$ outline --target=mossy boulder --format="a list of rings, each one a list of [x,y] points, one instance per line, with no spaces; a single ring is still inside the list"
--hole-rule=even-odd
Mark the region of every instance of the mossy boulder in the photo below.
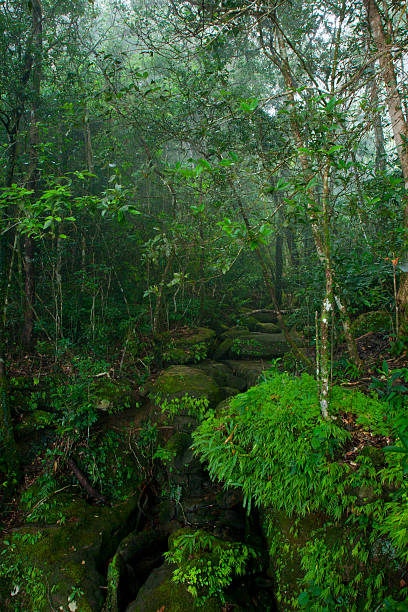
[[[277,316],[275,311],[270,309],[259,309],[261,310],[251,311],[245,314],[247,317],[251,317],[259,322],[264,323],[270,323],[277,324]]]
[[[26,612],[47,612],[51,609],[68,609],[69,598],[75,590],[79,593],[72,598],[76,605],[71,608],[83,612],[95,612],[102,608],[104,597],[103,588],[105,581],[99,570],[113,554],[128,528],[133,514],[137,507],[137,495],[113,507],[99,507],[91,506],[81,499],[74,501],[65,507],[65,517],[59,524],[49,525],[26,525],[13,532],[9,542],[10,565],[16,568],[15,575],[9,576],[8,593],[19,583],[20,590],[17,596],[13,597],[13,604],[20,602]],[[3,603],[3,609],[9,609],[7,599]]]
[[[195,366],[216,381],[216,383],[221,387],[233,388],[241,392],[245,387],[245,382],[239,377],[235,375],[227,364],[214,361],[207,360]]]
[[[216,336],[216,332],[212,329],[201,327],[195,328],[186,328],[179,330],[172,331],[161,334],[158,339],[159,343],[160,357],[165,364],[183,364],[198,363],[208,356],[214,344]]]
[[[94,381],[90,387],[89,391],[89,395],[94,407],[98,410],[112,414],[122,411],[124,409],[131,407],[134,403],[131,390],[128,385],[115,383],[107,378],[99,378]]]
[[[21,422],[16,425],[15,430],[18,437],[23,436],[27,436],[33,434],[33,432],[53,426],[54,418],[52,413],[43,410],[37,409],[32,412],[25,414]]]
[[[118,612],[123,609],[123,603],[136,597],[139,590],[143,585],[144,581],[141,577],[146,575],[154,568],[156,563],[162,556],[162,552],[166,545],[168,534],[160,527],[139,532],[135,531],[127,535],[120,543],[113,558],[108,567],[107,588],[107,596],[102,612]]]
[[[171,366],[163,371],[161,373],[155,382],[151,384],[149,389],[151,398],[159,403],[165,400],[169,401],[182,398],[186,395],[193,398],[207,398],[209,405],[215,405],[225,397],[215,381],[201,370],[196,368],[180,365],[178,366]]]
[[[214,359],[234,359],[238,358],[247,359],[255,358],[270,359],[283,356],[290,348],[285,339],[284,334],[270,334],[255,332],[248,332],[245,334],[240,334],[237,336],[231,336],[223,341],[214,353]]]
[[[168,612],[191,612],[194,608],[194,600],[191,594],[187,590],[186,586],[173,582],[172,577],[172,569],[167,563],[152,571],[146,582],[140,590],[135,601],[127,607],[126,612],[157,612],[161,610]],[[222,612],[224,606],[220,603],[207,601],[205,607],[206,612]]]
[[[370,543],[369,536],[343,520],[325,522],[322,514],[310,513],[303,517],[289,516],[284,512],[269,509],[261,512],[264,529],[270,552],[270,562],[267,574],[275,581],[278,612],[287,612],[300,609],[299,603],[308,604],[308,609],[324,609],[324,603],[328,610],[340,609],[336,604],[342,603],[341,609],[365,611],[379,608],[377,599],[370,600],[370,595],[359,598],[357,607],[354,600],[356,591],[365,592],[360,584],[381,574],[385,583],[394,593],[398,593],[400,572],[393,558],[393,552],[386,540]],[[312,588],[307,578],[307,569],[319,567],[320,575],[330,576],[330,587],[335,591],[338,585],[338,601],[319,587]],[[399,611],[405,608],[395,607]]]
[[[280,333],[281,331],[277,323],[271,322],[263,322],[259,320],[254,316],[250,315],[245,315],[239,318],[239,322],[241,326],[246,327],[250,331],[254,332],[269,333]]]
[[[352,333],[355,338],[357,338],[369,332],[382,333],[389,333],[392,328],[392,319],[389,313],[385,311],[371,311],[360,315],[354,320],[351,326]]]
[[[267,370],[270,366],[265,362],[258,360],[227,360],[226,362],[230,368],[231,368],[235,375],[241,379],[245,385],[245,388],[249,388],[257,383],[263,371]]]

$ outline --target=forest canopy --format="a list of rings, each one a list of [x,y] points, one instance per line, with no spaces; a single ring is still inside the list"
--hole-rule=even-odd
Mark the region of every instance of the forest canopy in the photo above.
[[[349,578],[347,589],[328,561],[318,578],[311,572],[319,553],[303,542],[303,578],[295,578],[304,589],[288,597],[274,585],[276,604],[315,610],[402,610],[408,578],[406,570],[406,492],[408,425],[406,416],[408,325],[408,11],[404,0],[0,0],[0,485],[1,518],[6,534],[31,522],[63,525],[67,515],[55,510],[60,490],[83,509],[84,499],[107,508],[138,496],[138,518],[123,506],[122,537],[147,532],[147,506],[158,507],[159,489],[179,513],[186,506],[183,476],[173,483],[176,458],[193,444],[208,479],[239,484],[242,506],[286,512],[291,519],[319,512],[326,516],[319,527],[322,544],[336,520],[367,537],[362,564],[381,546],[392,552],[394,575],[375,584],[369,576]],[[193,555],[216,555],[218,570],[187,593],[205,605],[229,605],[224,593],[260,559],[243,536],[226,545],[206,535],[204,531],[170,536],[166,563],[180,563],[173,583],[195,585],[197,567],[183,566]],[[108,596],[91,598],[80,580],[51,605],[87,601],[80,610],[125,610],[131,599],[104,574]],[[11,610],[11,593],[27,579],[22,546],[14,574],[0,561],[0,578],[13,583],[0,590],[0,604]],[[120,538],[112,551],[94,561],[97,573],[109,560],[133,571],[147,578],[150,573],[125,560]],[[309,474],[339,469],[347,473],[349,488],[337,476],[316,496]],[[282,493],[284,478],[304,486],[303,510]],[[251,455],[259,489],[251,481],[245,458],[254,444],[269,451],[267,462]],[[394,459],[368,465],[355,452],[369,446]],[[33,581],[32,610],[48,610],[39,579]],[[271,514],[263,533],[271,551],[283,551],[284,543],[271,540]],[[341,394],[339,387],[356,388],[358,409]],[[266,423],[262,432],[245,415],[246,409]],[[168,447],[170,430],[189,442]],[[367,600],[354,602],[355,594],[366,584]],[[272,465],[282,456],[282,483]],[[287,415],[305,419],[297,432]],[[282,448],[271,435],[274,428],[282,433]],[[179,529],[195,524],[177,517]],[[341,500],[334,511],[326,496]],[[2,553],[17,550],[9,539]],[[29,604],[21,586],[21,609]],[[262,492],[274,478],[276,489]],[[371,489],[362,503],[361,488]],[[277,388],[289,388],[282,400]]]

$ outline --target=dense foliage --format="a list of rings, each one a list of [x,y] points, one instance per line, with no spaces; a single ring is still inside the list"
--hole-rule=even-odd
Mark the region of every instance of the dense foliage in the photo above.
[[[408,324],[408,151],[407,10],[402,0],[282,0],[184,0],[5,0],[0,3],[0,473],[0,520],[9,531],[16,523],[65,526],[73,497],[102,505],[125,504],[136,493],[139,527],[153,498],[170,498],[180,511],[183,483],[170,484],[175,456],[164,439],[172,427],[200,425],[194,435],[195,449],[214,479],[242,492],[246,509],[261,509],[281,605],[319,611],[396,609],[406,596],[408,428],[406,416]],[[175,578],[202,602],[224,599],[224,588],[244,572],[252,550],[238,541],[223,547],[202,529],[173,543],[167,558],[180,565]],[[22,610],[32,594],[33,607],[47,604],[59,589],[44,591],[43,574],[30,573],[28,547],[37,544],[31,531],[8,541],[1,555],[0,576],[19,585]],[[270,373],[263,383],[232,399],[227,399],[254,384],[265,361],[283,357],[280,368],[300,375]],[[74,610],[84,585],[71,575],[73,593],[52,605]],[[351,382],[365,391],[351,393],[334,384]],[[7,605],[15,605],[14,586],[6,589]],[[216,553],[216,565],[206,565],[205,553]],[[289,589],[291,567],[301,569]],[[93,607],[102,606],[98,590]],[[375,565],[389,558],[388,569]]]
[[[388,436],[396,435],[395,429],[408,426],[404,408],[399,407],[398,417],[388,404],[355,391],[333,387],[331,404],[334,420],[328,422],[321,419],[316,381],[307,375],[295,378],[272,371],[263,383],[232,399],[223,411],[206,419],[194,433],[194,448],[214,478],[220,479],[228,487],[238,487],[242,489],[246,505],[256,504],[264,509],[264,519],[268,525],[272,558],[282,579],[280,594],[282,601],[291,606],[296,602],[296,585],[291,582],[289,589],[283,575],[291,563],[298,563],[302,591],[298,599],[298,605],[315,610],[371,610],[382,604],[390,588],[387,570],[405,563],[408,543],[406,535],[406,450],[402,443],[384,450]],[[374,573],[371,568],[378,565],[378,548],[388,559]],[[366,430],[373,442],[360,444]],[[344,415],[348,417],[353,426],[349,432]],[[344,567],[348,567],[346,579],[344,575]]]

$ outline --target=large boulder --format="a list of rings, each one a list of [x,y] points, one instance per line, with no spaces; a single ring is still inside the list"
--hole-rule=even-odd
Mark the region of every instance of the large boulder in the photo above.
[[[275,310],[265,309],[258,309],[260,310],[251,311],[245,314],[247,317],[251,317],[259,322],[264,323],[272,323],[277,324],[277,316]]]
[[[242,392],[246,387],[245,382],[240,377],[236,376],[227,364],[214,361],[206,360],[196,366],[196,367],[215,380],[215,381],[220,387],[225,388],[235,389]],[[232,391],[231,395],[234,395]]]
[[[248,332],[246,333],[228,337],[221,343],[215,352],[214,359],[234,359],[238,358],[247,359],[270,359],[283,356],[290,348],[283,334],[271,334],[256,332]]]
[[[89,396],[95,409],[112,414],[117,413],[134,405],[135,403],[135,399],[129,386],[125,384],[119,384],[107,378],[96,378],[89,387]]]
[[[188,396],[197,399],[206,398],[210,406],[215,405],[225,397],[220,388],[214,380],[200,369],[181,365],[176,366],[171,366],[161,372],[157,379],[150,387],[150,395],[154,401],[160,403],[164,401],[168,402]]]
[[[351,329],[353,336],[357,338],[369,332],[382,333],[389,333],[392,328],[392,319],[389,313],[385,311],[370,311],[360,315],[352,322]]]
[[[247,315],[243,315],[239,320],[241,326],[246,327],[249,331],[269,333],[280,333],[281,331],[277,323],[269,321],[265,322],[258,320],[255,316]]]
[[[216,332],[212,329],[201,327],[195,328],[185,328],[164,333],[159,336],[159,344],[160,356],[164,364],[183,364],[198,363],[208,356],[214,344],[216,336]]]
[[[8,542],[10,561],[10,566],[18,568],[18,576],[10,575],[5,597],[0,609],[15,609],[7,606],[22,604],[21,608],[28,612],[47,612],[51,609],[87,612],[94,612],[101,609],[104,601],[104,577],[100,574],[101,569],[114,552],[119,542],[123,537],[137,507],[137,495],[112,507],[94,507],[79,499],[73,502],[67,498],[61,498],[66,502],[64,520],[60,519],[59,523],[43,525],[29,524],[14,531]]]
[[[176,584],[172,579],[172,568],[166,563],[157,568],[151,573],[146,582],[139,591],[136,600],[127,607],[126,612],[157,612],[161,610],[168,612],[191,612],[194,608],[194,600],[191,594],[187,590],[186,586],[182,584]],[[205,607],[206,612],[222,612],[224,607],[220,602],[207,601]]]
[[[228,360],[226,363],[237,377],[242,381],[246,388],[253,386],[257,383],[263,371],[267,370],[270,366],[263,361],[255,360]]]

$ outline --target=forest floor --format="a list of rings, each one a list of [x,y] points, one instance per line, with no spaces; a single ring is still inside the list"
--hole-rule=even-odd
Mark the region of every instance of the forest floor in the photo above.
[[[389,370],[408,368],[408,354],[405,352],[398,356],[393,356],[389,338],[384,334],[369,332],[357,339],[358,349],[365,365],[365,370],[363,374],[354,370],[350,366],[341,371],[333,372],[333,383],[349,388],[358,389],[365,393],[369,393],[374,379],[381,381],[381,375],[378,370],[386,362]],[[9,378],[17,378],[38,379],[64,375],[69,376],[75,373],[74,354],[68,351],[56,361],[53,356],[38,354],[25,354],[15,355],[9,361]],[[2,536],[24,523],[25,516],[20,507],[21,494],[30,487],[41,472],[44,464],[42,455],[38,455],[35,460],[22,466],[23,476],[19,490],[10,502],[8,512],[2,517],[3,529]],[[344,412],[342,418],[345,428],[353,435],[341,460],[353,466],[353,460],[363,447],[368,446],[384,447],[390,444],[390,439],[379,436],[374,436],[359,425],[354,416]],[[141,402],[142,407],[136,410],[132,408],[111,416],[106,415],[104,425],[110,425],[112,429],[125,430],[129,421],[136,428],[147,417],[152,417],[150,404]],[[134,392],[138,394],[143,384],[138,383],[132,375],[132,367],[118,359],[110,367],[108,371],[99,374],[113,380],[122,380],[133,381]],[[333,359],[338,362],[347,357],[346,345],[338,346]],[[149,380],[153,380],[159,372],[158,368],[151,368]],[[161,421],[159,413],[153,416],[157,421]],[[396,379],[395,384],[402,382]]]

